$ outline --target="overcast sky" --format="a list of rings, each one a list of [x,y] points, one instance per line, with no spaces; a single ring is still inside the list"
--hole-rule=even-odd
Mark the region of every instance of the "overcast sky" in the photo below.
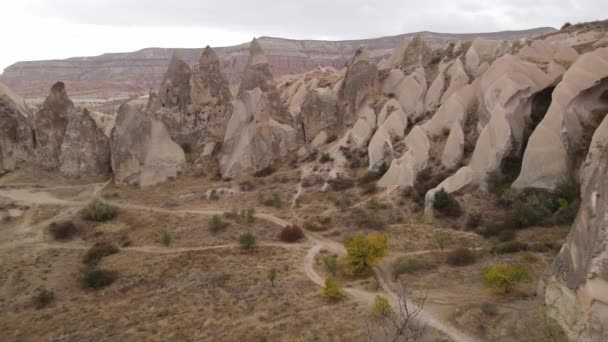
[[[16,61],[65,58],[76,56],[90,56],[108,52],[126,52],[148,47],[193,47],[233,45],[247,41],[256,36],[273,36],[302,39],[354,39],[421,31],[464,33],[522,29],[544,26],[560,27],[566,20],[572,23],[608,18],[608,0],[360,0],[88,0],[0,0],[0,71]]]

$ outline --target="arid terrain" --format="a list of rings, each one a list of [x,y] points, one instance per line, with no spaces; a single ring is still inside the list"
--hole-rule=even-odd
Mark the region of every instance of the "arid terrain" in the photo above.
[[[226,53],[244,54],[245,46],[217,51],[209,47],[185,59],[179,52],[143,59],[163,66],[164,74],[127,67],[132,74],[144,73],[150,82],[132,79],[139,86],[154,86],[148,97],[111,76],[101,78],[124,99],[73,101],[70,96],[90,89],[70,79],[32,80],[0,86],[0,330],[5,341],[547,341],[605,341],[608,322],[607,217],[608,200],[608,20],[547,29],[505,32],[497,36],[420,34],[367,42],[369,49],[355,41],[325,45],[263,38],[249,42],[243,70],[226,66]],[[283,69],[267,51],[293,52],[291,45],[306,47],[347,65],[309,65],[311,60]],[[37,103],[18,94],[37,94],[43,83],[47,97]],[[87,78],[102,90],[107,84]],[[129,55],[114,58],[120,65]],[[80,66],[94,73],[97,67]]]

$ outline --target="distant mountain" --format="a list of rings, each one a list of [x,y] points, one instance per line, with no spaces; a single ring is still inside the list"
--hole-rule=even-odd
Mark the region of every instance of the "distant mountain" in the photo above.
[[[92,98],[124,96],[147,92],[157,87],[173,52],[177,51],[180,56],[190,64],[196,64],[202,49],[185,49],[147,48],[136,52],[103,54],[95,57],[78,57],[61,60],[18,62],[6,68],[0,77],[0,81],[25,98],[45,97],[53,83],[57,81],[64,81],[71,96]],[[469,40],[479,37],[487,39],[503,39],[508,40],[526,38],[554,32],[554,28],[545,27],[519,31],[508,31],[489,33],[455,34],[424,32],[410,33],[401,35],[361,40],[336,41],[296,40],[267,37],[263,37],[258,40],[266,52],[275,76],[293,73],[301,73],[312,69],[318,65],[331,66],[341,69],[346,65],[359,46],[366,46],[376,57],[388,56],[399,42],[419,35],[434,48],[440,47],[450,41]],[[249,43],[235,46],[215,48],[223,63],[224,71],[231,82],[238,82],[241,73],[247,61]]]

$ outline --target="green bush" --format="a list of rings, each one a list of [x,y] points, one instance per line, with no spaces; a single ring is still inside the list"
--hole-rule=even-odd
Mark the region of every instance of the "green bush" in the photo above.
[[[519,252],[523,251],[527,251],[529,247],[527,243],[522,242],[518,241],[511,241],[503,243],[497,245],[492,248],[492,252],[499,254],[510,254]]]
[[[489,288],[502,290],[506,293],[510,292],[518,283],[529,278],[529,272],[526,266],[519,264],[510,264],[502,262],[498,262],[493,264],[485,266],[481,269],[482,283]]]
[[[230,224],[222,220],[222,218],[218,215],[213,215],[209,220],[208,227],[209,231],[214,234],[218,233],[225,230],[229,225]]]
[[[337,257],[333,255],[331,256],[323,256],[322,261],[326,271],[331,275],[335,277],[337,273]]]
[[[87,206],[80,211],[81,216],[85,219],[91,221],[99,221],[97,222],[107,221],[112,219],[116,216],[118,211],[117,208],[101,200],[102,199],[95,198],[88,203]]]
[[[173,239],[171,235],[168,231],[166,231],[166,230],[162,232],[160,240],[162,245],[166,247],[168,247],[171,243]]]
[[[37,309],[41,309],[45,307],[49,304],[54,300],[54,292],[43,288],[34,296],[33,300],[35,305]]]
[[[82,285],[86,288],[99,289],[111,285],[115,281],[116,277],[115,273],[107,270],[103,270],[94,268],[87,268],[82,271],[81,280]]]
[[[474,252],[467,248],[462,247],[454,250],[449,253],[446,258],[446,262],[450,265],[455,266],[464,266],[472,264],[476,261],[476,257]]]
[[[239,245],[245,250],[249,251],[253,250],[254,247],[256,242],[256,239],[254,235],[250,233],[245,233],[239,236]]]
[[[392,266],[395,277],[405,273],[412,274],[418,272],[416,271],[428,270],[436,268],[436,263],[432,260],[428,258],[421,257],[407,256],[401,256],[394,261]]]
[[[383,297],[384,296],[377,295],[372,305],[371,312],[372,316],[376,318],[382,318],[390,315],[393,311],[391,306],[387,298]]]
[[[112,255],[118,253],[119,249],[113,245],[107,242],[98,242],[91,247],[86,253],[83,258],[83,263],[93,266],[98,264],[104,257]]]
[[[248,208],[241,211],[241,217],[248,223],[253,223],[255,220],[255,208]]]
[[[461,207],[456,199],[452,195],[448,193],[442,188],[435,193],[433,200],[433,207],[440,213],[446,216],[453,217],[459,217],[462,213]]]
[[[331,302],[336,302],[341,300],[345,298],[345,295],[343,289],[333,276],[327,276],[326,278],[324,287],[322,289],[324,295],[327,300]]]

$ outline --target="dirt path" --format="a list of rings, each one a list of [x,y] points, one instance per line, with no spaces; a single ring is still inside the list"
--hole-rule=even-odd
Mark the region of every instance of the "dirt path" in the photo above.
[[[41,205],[46,204],[61,205],[70,207],[80,207],[85,205],[87,201],[69,201],[58,199],[46,192],[38,189],[1,189],[0,196],[28,205]],[[324,286],[324,279],[314,270],[314,258],[323,249],[339,254],[345,254],[343,245],[314,233],[307,232],[306,237],[314,243],[304,258],[304,270],[309,279],[319,286]],[[467,335],[446,322],[442,321],[427,311],[423,309],[417,317],[422,322],[446,334],[456,341],[463,342],[472,342],[478,340]],[[122,248],[122,250],[154,254],[170,254],[218,249],[233,248],[237,245],[226,245],[176,248],[169,249],[156,246],[143,246]],[[148,206],[125,204],[109,202],[121,208],[144,211],[149,211],[170,214],[221,215],[227,211],[220,209],[172,210]],[[378,279],[391,304],[395,307],[399,305],[398,298],[390,285],[387,274],[380,268],[376,268]],[[369,305],[375,300],[376,293],[353,288],[344,289],[351,298]],[[61,245],[54,243],[29,244],[31,248],[39,248],[87,249],[87,246],[71,245]],[[289,221],[264,213],[256,213],[256,217],[278,225],[282,227],[289,225]],[[292,245],[284,243],[269,243],[261,246],[290,247],[302,247],[302,245]],[[91,196],[97,196],[108,183],[96,184]],[[20,245],[25,247],[27,244],[8,243],[0,247],[0,249],[14,248]],[[76,213],[72,208],[57,216]],[[41,229],[46,222],[41,222],[34,227]],[[391,190],[381,195],[383,197],[390,195]],[[413,252],[423,254],[425,251]]]

